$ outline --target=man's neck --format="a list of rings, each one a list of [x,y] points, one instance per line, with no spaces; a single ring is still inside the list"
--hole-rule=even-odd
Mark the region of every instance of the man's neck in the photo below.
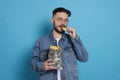
[[[57,32],[53,29],[53,35],[55,39],[60,39],[62,36],[63,35]]]

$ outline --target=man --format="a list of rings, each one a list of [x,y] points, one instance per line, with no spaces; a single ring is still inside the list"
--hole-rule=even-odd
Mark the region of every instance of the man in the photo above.
[[[71,12],[64,8],[60,7],[53,10],[53,16],[51,20],[51,21],[53,24],[53,28],[50,33],[36,41],[35,45],[34,46],[31,61],[31,63],[33,70],[38,71],[40,74],[40,80],[61,80],[78,80],[78,73],[77,60],[81,61],[82,62],[86,62],[88,59],[88,54],[86,50],[83,46],[82,43],[79,38],[77,34],[75,29],[71,27],[67,27],[68,22],[68,18],[71,16]],[[48,59],[48,57],[49,49],[51,45],[58,46],[60,46],[62,49],[62,59],[63,69],[61,70],[56,70],[55,67],[51,66],[51,65],[55,63],[50,59]],[[65,32],[63,28],[67,28]]]

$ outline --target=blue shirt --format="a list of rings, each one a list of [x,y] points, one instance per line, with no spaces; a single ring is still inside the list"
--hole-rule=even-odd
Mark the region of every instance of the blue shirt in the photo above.
[[[88,54],[86,50],[83,46],[81,41],[80,40],[78,36],[75,37],[77,38],[71,38],[68,34],[64,33],[63,32],[62,37],[59,41],[58,45],[61,47],[62,47],[62,57],[63,69],[61,71],[61,80],[78,80],[78,69],[77,60],[81,61],[82,62],[86,62],[88,59]],[[40,80],[57,80],[57,70],[44,70],[43,66],[44,60],[45,62],[48,58],[48,54],[49,48],[51,45],[55,45],[55,46],[57,45],[57,41],[55,40],[53,36],[52,31],[50,33],[43,37],[37,40],[33,48],[32,56],[31,60],[31,64],[33,69],[34,70],[40,73]]]

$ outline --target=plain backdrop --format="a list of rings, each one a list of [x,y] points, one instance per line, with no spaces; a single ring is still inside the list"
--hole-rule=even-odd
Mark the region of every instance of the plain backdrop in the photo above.
[[[32,49],[34,44],[37,39],[49,32],[52,27],[52,25],[50,21],[53,9],[57,7],[64,7],[70,10],[71,10],[72,14],[70,18],[69,17],[69,22],[68,26],[70,26],[74,27],[77,31],[77,33],[80,37],[89,54],[89,59],[87,63],[84,63],[78,62],[79,66],[79,80],[120,80],[120,0],[0,0],[0,80],[39,80],[39,73],[32,70],[30,63],[31,53],[32,55]]]

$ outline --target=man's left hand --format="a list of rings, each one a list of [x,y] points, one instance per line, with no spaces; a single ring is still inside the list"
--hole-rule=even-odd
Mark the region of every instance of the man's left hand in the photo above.
[[[69,27],[68,26],[67,31],[70,36],[70,37],[75,38],[76,38],[76,30],[71,27]]]

